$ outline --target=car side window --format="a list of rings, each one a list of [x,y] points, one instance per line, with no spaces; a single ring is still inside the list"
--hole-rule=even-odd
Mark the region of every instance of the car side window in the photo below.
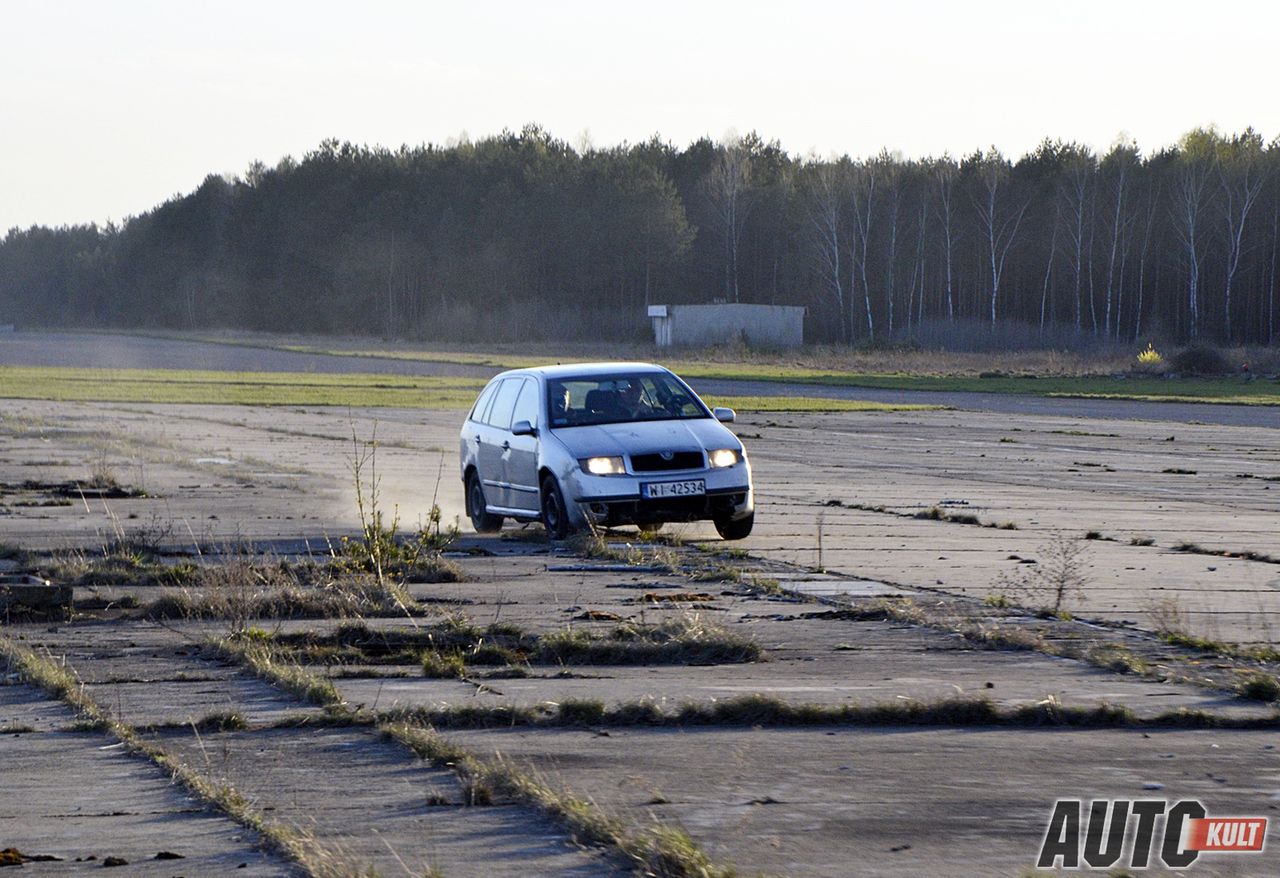
[[[522,391],[516,403],[511,421],[512,425],[523,420],[529,421],[532,426],[537,427],[539,422],[539,389],[537,380],[526,380]]]
[[[489,425],[499,429],[509,430],[512,420],[512,415],[517,397],[524,383],[523,378],[509,378],[504,380],[496,395],[488,416],[486,420]]]
[[[496,389],[500,382],[491,382],[483,391],[477,400],[469,416],[469,420],[480,423],[484,423],[484,416]]]

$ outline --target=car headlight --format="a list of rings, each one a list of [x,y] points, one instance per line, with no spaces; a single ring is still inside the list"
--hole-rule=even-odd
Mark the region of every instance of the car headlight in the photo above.
[[[709,452],[708,457],[710,467],[715,468],[722,468],[732,466],[740,461],[740,455],[736,450],[728,449],[720,449]]]
[[[582,460],[580,464],[583,470],[593,475],[603,475],[626,474],[623,458],[619,456],[607,456],[605,457],[594,457]]]

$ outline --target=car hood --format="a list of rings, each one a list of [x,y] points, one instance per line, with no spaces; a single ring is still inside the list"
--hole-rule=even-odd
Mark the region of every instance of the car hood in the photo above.
[[[713,418],[651,421],[559,428],[553,431],[575,458],[659,452],[669,450],[714,450],[720,448],[741,449],[741,443],[728,429]]]

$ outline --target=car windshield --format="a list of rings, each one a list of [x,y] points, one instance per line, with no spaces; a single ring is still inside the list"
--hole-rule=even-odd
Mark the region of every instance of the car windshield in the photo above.
[[[668,373],[646,372],[642,373],[574,377],[548,381],[549,424],[554,428],[655,420],[706,418],[711,416],[685,386]]]

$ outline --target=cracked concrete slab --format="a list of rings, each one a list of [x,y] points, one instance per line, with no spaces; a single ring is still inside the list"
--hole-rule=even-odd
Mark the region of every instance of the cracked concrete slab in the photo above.
[[[352,863],[370,866],[387,875],[406,869],[417,875],[434,867],[450,878],[540,875],[580,878],[624,874],[628,870],[599,851],[584,849],[570,842],[559,827],[529,809],[502,802],[489,806],[465,806],[460,786],[453,772],[424,766],[400,745],[378,740],[375,733],[361,728],[319,728],[311,729],[272,729],[198,736],[176,731],[156,737],[160,744],[221,783],[227,783],[276,820],[310,833],[348,856]]]
[[[605,736],[591,730],[504,730],[449,732],[449,739],[480,752],[497,752],[635,821],[661,820],[681,824],[705,850],[742,868],[798,878],[962,874],[1007,878],[1033,866],[1056,798],[1116,798],[1201,799],[1211,814],[1273,816],[1280,800],[1280,734],[1273,732],[937,729],[883,728],[810,730],[610,729]],[[1265,854],[1201,858],[1193,872],[1213,876],[1271,875],[1280,870],[1280,848],[1270,847]]]
[[[256,876],[299,875],[294,866],[258,849],[256,835],[189,795],[148,760],[127,753],[124,747],[100,732],[70,731],[75,719],[69,710],[26,685],[0,686],[0,723],[31,726],[35,732],[3,734],[3,780],[0,784],[0,842],[27,855],[57,856],[59,861],[26,863],[22,874],[49,875],[83,874],[85,868],[100,867],[107,857],[119,857],[128,862],[127,874],[149,876],[233,874]],[[162,852],[177,854],[183,859],[155,859]]]

